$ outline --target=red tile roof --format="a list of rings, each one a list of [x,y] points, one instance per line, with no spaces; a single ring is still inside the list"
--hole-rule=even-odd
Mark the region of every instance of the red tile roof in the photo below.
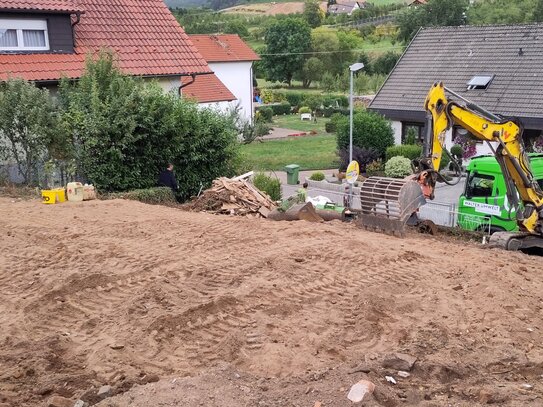
[[[174,75],[211,72],[209,67],[162,0],[73,0],[70,2],[85,10],[79,23],[74,27],[76,42],[75,54],[40,54],[0,55],[0,79],[5,79],[10,76],[39,81],[60,79],[64,75],[71,78],[77,78],[83,73],[85,56],[104,48],[112,49],[117,55],[120,67],[124,72],[135,75],[149,76]],[[35,0],[31,3],[44,5],[48,3],[67,3],[67,1]],[[11,2],[21,4],[20,1],[30,4],[32,0],[18,0]],[[6,4],[10,2],[5,0],[0,0],[0,4]]]
[[[247,61],[256,61],[261,59],[237,34],[224,34],[222,35],[190,35],[189,37],[207,62],[224,62]]]
[[[181,93],[186,97],[195,99],[200,103],[207,103],[236,100],[236,98],[230,91],[218,78],[215,74],[209,74],[207,75],[200,75],[196,77],[194,82],[182,88]],[[182,83],[185,84],[191,82],[192,78],[188,77],[182,77]]]
[[[0,9],[7,10],[26,10],[69,13],[81,11],[83,10],[72,0],[0,0]]]

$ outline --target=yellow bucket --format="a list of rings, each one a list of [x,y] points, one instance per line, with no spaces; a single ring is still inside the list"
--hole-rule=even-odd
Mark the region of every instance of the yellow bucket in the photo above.
[[[57,191],[55,190],[42,190],[42,202],[45,204],[55,204],[57,200]]]

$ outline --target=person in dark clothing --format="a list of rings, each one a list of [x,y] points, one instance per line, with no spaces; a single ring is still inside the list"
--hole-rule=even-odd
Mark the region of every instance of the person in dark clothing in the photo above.
[[[158,185],[161,186],[166,187],[170,187],[175,193],[178,189],[178,186],[177,181],[175,175],[173,171],[174,166],[170,163],[167,168],[167,169],[161,172],[159,176]]]

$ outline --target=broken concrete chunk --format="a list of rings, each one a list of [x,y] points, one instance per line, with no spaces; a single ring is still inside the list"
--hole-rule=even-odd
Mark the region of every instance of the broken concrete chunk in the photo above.
[[[77,400],[73,406],[74,407],[87,407],[88,405],[88,404],[84,402],[85,401],[78,399],[80,400]]]
[[[407,354],[399,353],[390,354],[386,355],[382,365],[385,368],[390,368],[395,370],[406,371],[406,372],[411,371],[417,359],[416,357]]]
[[[103,398],[109,397],[111,394],[112,390],[111,386],[107,385],[104,385],[103,387],[102,385],[98,391],[97,396]]]
[[[387,381],[388,382],[395,385],[396,383],[397,385],[397,381],[393,378],[395,377],[389,376],[385,376],[385,378]]]
[[[64,397],[59,396],[55,395],[50,398],[47,403],[47,407],[72,407],[72,401]]]
[[[375,386],[372,382],[365,380],[361,380],[352,386],[347,396],[349,400],[355,403],[361,402],[366,396],[373,393]]]

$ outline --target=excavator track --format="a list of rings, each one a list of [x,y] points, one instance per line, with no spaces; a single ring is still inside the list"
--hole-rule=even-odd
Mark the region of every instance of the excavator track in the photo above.
[[[543,249],[543,238],[533,234],[518,232],[497,232],[491,235],[489,242],[490,247],[500,248],[506,250],[515,251],[519,250],[536,248]]]

